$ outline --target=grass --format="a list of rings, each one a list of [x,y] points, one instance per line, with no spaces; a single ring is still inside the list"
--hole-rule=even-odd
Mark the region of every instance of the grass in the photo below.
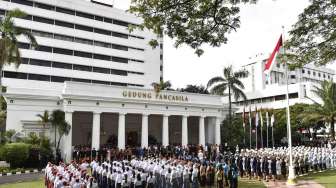
[[[22,182],[7,184],[0,185],[0,188],[17,188],[21,187],[26,188],[44,188],[44,184],[42,179],[38,180],[29,182]],[[244,179],[239,181],[238,187],[245,188],[265,188],[265,187],[262,182],[261,182],[254,180],[250,180]]]
[[[311,180],[316,182],[327,188],[335,188],[336,186],[336,170],[330,170],[328,171],[327,171],[319,173],[311,174],[308,176],[299,177],[298,180]]]
[[[45,188],[44,183],[42,180],[42,179],[33,181],[25,182],[19,182],[15,183],[5,184],[0,185],[0,188],[21,188],[19,187],[26,188]]]

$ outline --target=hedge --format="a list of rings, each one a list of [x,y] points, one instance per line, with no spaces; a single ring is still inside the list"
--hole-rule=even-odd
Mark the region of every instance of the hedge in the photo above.
[[[31,145],[23,143],[7,143],[1,148],[0,153],[1,158],[6,161],[10,163],[11,167],[12,168],[19,167],[23,167],[27,161],[27,160],[29,157],[29,152]]]

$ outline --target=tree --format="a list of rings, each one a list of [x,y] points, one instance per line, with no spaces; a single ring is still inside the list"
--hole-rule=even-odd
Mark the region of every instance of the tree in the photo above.
[[[156,82],[152,83],[152,85],[154,88],[155,92],[159,93],[161,90],[171,90],[171,85],[170,81],[161,81],[163,80],[159,81],[161,82],[155,83]]]
[[[186,87],[181,89],[181,92],[197,93],[202,94],[209,94],[209,91],[204,86],[200,85],[199,86],[197,85],[187,85]]]
[[[50,123],[51,119],[51,118],[48,111],[46,110],[42,113],[44,114],[37,114],[38,119],[39,117],[39,123],[43,126],[43,130],[47,124]],[[44,134],[44,129],[43,131],[43,136]]]
[[[223,77],[218,76],[216,77],[211,78],[208,82],[207,87],[211,89],[211,93],[219,95],[224,95],[224,92],[228,91],[229,105],[229,123],[227,124],[231,125],[232,99],[231,101],[232,94],[236,102],[239,98],[240,99],[246,100],[246,96],[242,90],[243,89],[245,88],[243,83],[239,80],[242,78],[246,78],[248,76],[248,72],[245,70],[240,70],[235,72],[232,70],[232,66],[228,66],[223,69]]]
[[[59,110],[54,110],[51,115],[51,123],[53,127],[54,125],[55,131],[55,144],[56,154],[59,150],[59,145],[61,140],[63,136],[68,134],[70,131],[71,127],[65,120],[65,114],[63,111]],[[56,140],[56,128],[59,134],[59,137],[57,143]]]
[[[196,50],[195,53],[199,56],[203,54],[202,45],[207,44],[213,47],[217,47],[228,42],[227,34],[233,31],[235,31],[240,27],[239,12],[240,10],[238,6],[241,3],[255,3],[256,0],[185,0],[177,0],[173,1],[169,0],[133,0],[129,11],[134,14],[143,18],[143,24],[137,26],[133,25],[129,26],[131,31],[135,28],[146,29],[144,28],[151,30],[160,37],[164,34],[175,40],[175,47],[185,44]],[[158,45],[158,41],[154,39],[149,42],[154,47]]]
[[[286,43],[286,48],[290,49],[291,53],[287,55],[289,59],[295,62],[300,66],[309,63],[313,62],[320,65],[324,65],[333,61],[336,60],[336,29],[335,31],[336,25],[335,19],[336,15],[336,0],[313,0],[309,6],[305,9],[303,13],[299,15],[299,19],[290,32],[291,37]]]
[[[25,36],[28,39],[32,46],[37,46],[37,43],[35,38],[30,31],[20,28],[15,26],[13,18],[22,18],[27,16],[28,15],[24,12],[18,9],[13,9],[15,10],[8,11],[8,12],[4,18],[0,17],[0,31],[1,35],[0,42],[0,71],[2,74],[2,72],[4,65],[9,64],[15,64],[17,68],[21,63],[21,55],[18,44],[18,40],[17,37],[21,35]],[[2,75],[1,73],[0,76],[0,88],[2,88],[2,83],[1,81]],[[0,94],[2,97],[2,89],[0,90]]]
[[[324,81],[319,88],[315,86],[313,91],[323,102],[323,104],[314,103],[316,104],[310,106],[310,108],[305,109],[304,114],[303,120],[307,122],[312,121],[317,122],[322,121],[329,124],[330,126],[330,134],[331,140],[335,140],[335,129],[334,127],[336,115],[336,84],[331,81]]]

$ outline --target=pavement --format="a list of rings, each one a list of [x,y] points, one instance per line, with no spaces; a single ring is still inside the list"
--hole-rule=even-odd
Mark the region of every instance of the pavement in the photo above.
[[[314,181],[308,180],[301,180],[297,182],[297,184],[292,186],[286,185],[286,181],[274,181],[264,182],[265,186],[269,188],[323,188],[325,187],[319,184]]]
[[[0,184],[12,183],[17,182],[32,181],[37,180],[43,177],[43,173],[39,172],[37,173],[21,174],[17,175],[3,176],[0,177]]]

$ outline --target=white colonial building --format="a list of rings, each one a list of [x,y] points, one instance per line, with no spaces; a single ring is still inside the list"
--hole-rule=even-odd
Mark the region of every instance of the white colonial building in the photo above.
[[[97,84],[93,84],[74,82],[65,82],[61,89],[52,89],[20,87],[8,87],[5,96],[8,104],[7,111],[7,129],[13,129],[27,133],[30,131],[43,131],[42,128],[36,129],[38,125],[36,114],[42,113],[45,109],[50,111],[58,109],[65,111],[65,119],[71,126],[71,131],[62,141],[61,145],[63,157],[70,161],[73,146],[80,145],[89,145],[93,148],[99,149],[103,145],[113,145],[124,149],[126,145],[147,147],[149,143],[149,138],[165,146],[169,144],[200,144],[204,145],[207,143],[215,144],[220,144],[220,126],[221,122],[227,113],[227,107],[222,104],[220,96],[204,95],[198,94],[184,93],[172,91],[163,91],[156,93],[151,89],[146,89],[118,86],[108,86]],[[116,143],[112,142],[115,137],[117,139]]]
[[[273,67],[269,76],[264,73],[264,68],[267,57],[260,57],[253,62],[245,66],[241,67],[249,72],[249,76],[242,80],[245,87],[244,91],[247,97],[247,101],[246,103],[239,101],[235,103],[238,108],[237,113],[242,113],[245,104],[245,108],[251,106],[252,109],[256,109],[254,107],[260,108],[277,109],[286,107],[286,95],[287,91],[285,73],[285,65],[278,63]],[[325,80],[332,80],[335,74],[334,70],[322,66],[318,67],[312,64],[308,64],[301,68],[297,68],[294,70],[288,72],[288,77],[289,101],[291,106],[297,103],[301,103],[312,104],[316,102],[320,104],[320,100],[312,91],[316,85],[318,87],[321,82]]]
[[[221,101],[221,96],[216,96],[166,91],[155,93],[151,86],[152,82],[159,82],[162,78],[162,44],[154,49],[147,43],[157,36],[148,31],[135,31],[131,33],[127,30],[130,24],[140,24],[142,20],[121,10],[116,9],[109,5],[83,0],[8,0],[0,2],[0,12],[3,17],[9,10],[18,8],[28,13],[27,17],[23,19],[15,19],[15,25],[30,30],[35,36],[39,45],[35,48],[29,45],[27,39],[20,37],[19,42],[24,63],[17,68],[13,66],[5,66],[3,72],[3,84],[8,88],[4,95],[7,102],[7,115],[6,130],[13,129],[26,135],[32,132],[40,134],[44,132],[53,140],[54,130],[49,126],[43,127],[38,121],[37,114],[42,114],[46,109],[50,112],[58,109],[64,111],[66,120],[71,126],[70,133],[61,140],[62,156],[70,161],[73,147],[77,145],[85,145],[97,149],[104,145],[116,146],[123,149],[127,145],[147,147],[150,143],[158,143],[165,146],[169,144],[200,144],[213,143],[220,144],[220,124],[227,113],[227,108]]]

